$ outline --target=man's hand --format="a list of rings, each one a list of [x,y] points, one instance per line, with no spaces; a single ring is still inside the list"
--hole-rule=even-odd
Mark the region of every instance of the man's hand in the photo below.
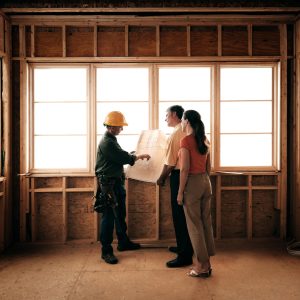
[[[142,155],[137,155],[137,160],[140,159],[142,160],[145,159],[149,160],[151,157],[149,154],[140,154]]]
[[[159,177],[156,183],[156,184],[160,186],[164,186],[165,184],[165,179],[164,179],[160,177]]]

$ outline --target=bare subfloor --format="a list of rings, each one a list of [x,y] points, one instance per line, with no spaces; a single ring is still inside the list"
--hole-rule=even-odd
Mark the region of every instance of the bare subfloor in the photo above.
[[[111,299],[140,299],[144,300],[169,299],[221,299],[240,300],[254,299],[287,300],[300,299],[300,257],[287,254],[284,243],[280,241],[217,241],[217,255],[212,258],[213,274],[209,279],[191,278],[186,275],[188,268],[169,269],[165,267],[165,262],[175,257],[167,248],[144,248],[137,251],[119,252],[115,249],[115,253],[119,260],[119,265],[108,265],[100,259],[100,245],[96,243],[83,242],[77,243],[68,243],[64,245],[24,244],[15,246],[0,257],[0,299]]]

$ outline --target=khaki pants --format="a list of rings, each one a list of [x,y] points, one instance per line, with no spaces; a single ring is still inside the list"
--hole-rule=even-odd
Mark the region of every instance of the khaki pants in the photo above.
[[[212,225],[211,216],[211,199],[212,193],[210,180],[208,175],[206,173],[202,174],[189,175],[186,187],[184,193],[184,209],[188,230],[193,247],[195,258],[201,263],[207,262],[210,256],[215,255],[215,249]]]

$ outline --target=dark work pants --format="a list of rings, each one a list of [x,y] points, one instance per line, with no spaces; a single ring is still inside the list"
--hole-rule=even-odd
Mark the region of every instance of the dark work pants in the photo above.
[[[178,205],[177,200],[178,191],[179,187],[180,175],[180,170],[173,170],[171,173],[170,180],[171,200],[172,214],[175,233],[178,250],[178,257],[185,259],[190,259],[193,254],[193,250],[187,227],[183,206]]]
[[[126,218],[126,191],[122,183],[122,180],[118,179],[111,184],[100,184],[101,189],[103,193],[110,191],[116,199],[117,205],[114,209],[116,214],[116,217],[114,214],[113,208],[109,208],[105,210],[102,214],[101,220],[100,237],[100,241],[102,245],[102,253],[105,254],[109,253],[113,253],[113,249],[111,245],[113,241],[114,224],[116,228],[116,232],[118,243],[123,245],[127,243],[129,239],[126,232],[127,231]]]

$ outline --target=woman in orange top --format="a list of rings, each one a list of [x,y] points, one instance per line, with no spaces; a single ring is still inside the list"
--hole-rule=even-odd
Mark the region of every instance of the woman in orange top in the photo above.
[[[180,171],[180,183],[177,200],[179,204],[184,206],[184,212],[186,217],[187,225],[193,248],[195,257],[194,264],[188,275],[194,277],[210,277],[212,270],[209,257],[215,255],[215,249],[211,217],[211,201],[212,191],[209,176],[211,167],[210,164],[209,143],[205,135],[204,125],[198,112],[194,110],[187,110],[183,116],[182,127],[187,136],[181,140],[179,153],[181,162]]]

